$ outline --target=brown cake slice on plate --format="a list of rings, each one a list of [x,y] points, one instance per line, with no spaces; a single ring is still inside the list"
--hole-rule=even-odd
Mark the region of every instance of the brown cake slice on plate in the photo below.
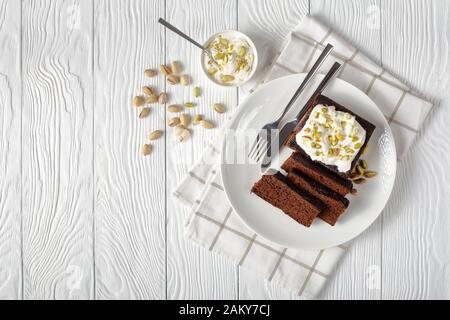
[[[355,167],[363,151],[367,145],[375,129],[373,124],[338,103],[323,95],[319,95],[307,108],[306,112],[296,127],[287,140],[286,145],[295,151],[300,153],[314,161],[318,164],[330,170],[343,177],[349,177],[353,168]],[[339,168],[338,159],[341,163]]]
[[[293,170],[289,171],[288,178],[297,185],[297,186],[310,193],[317,198],[323,201],[328,207],[320,213],[319,217],[330,225],[334,226],[340,216],[347,208],[349,204],[349,200],[344,197],[331,189],[311,178],[304,173],[295,169],[291,169]]]
[[[279,172],[272,175],[263,175],[261,179],[253,185],[252,192],[272,205],[280,209],[285,213],[298,222],[307,227],[311,226],[312,222],[322,211],[326,209],[326,204],[303,189],[299,188],[288,178]]]
[[[289,173],[293,168],[303,173],[318,182],[333,190],[342,196],[344,196],[352,191],[353,185],[351,180],[342,177],[333,171],[329,170],[325,167],[319,165],[308,157],[303,154],[304,153],[295,152],[282,164],[282,169]]]

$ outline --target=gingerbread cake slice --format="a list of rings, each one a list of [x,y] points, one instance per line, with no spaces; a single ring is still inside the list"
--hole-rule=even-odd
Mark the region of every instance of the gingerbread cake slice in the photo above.
[[[327,169],[326,167],[320,166],[302,153],[295,152],[282,164],[282,169],[289,173],[292,169],[296,169],[329,188],[335,191],[342,196],[344,196],[351,192],[353,187],[351,180],[344,178],[332,171]]]
[[[340,216],[347,208],[349,204],[349,200],[339,194],[331,189],[320,183],[311,178],[302,172],[295,169],[290,170],[287,177],[299,187],[308,192],[317,198],[323,201],[328,207],[320,213],[319,216],[320,218],[332,226],[334,226]]]
[[[263,175],[261,179],[253,185],[252,192],[272,205],[280,209],[286,214],[301,224],[307,227],[311,226],[312,222],[322,211],[326,209],[326,204],[306,191],[298,187],[289,179],[279,172],[272,175]]]
[[[353,169],[356,165],[363,151],[367,145],[375,129],[373,124],[331,99],[320,94],[308,107],[303,117],[288,139],[286,145],[295,151],[302,153],[315,162],[344,177],[348,177]]]

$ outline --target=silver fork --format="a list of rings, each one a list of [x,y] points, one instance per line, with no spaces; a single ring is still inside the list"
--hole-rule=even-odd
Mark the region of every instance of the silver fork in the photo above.
[[[271,134],[273,130],[277,130],[280,123],[283,118],[286,114],[307,85],[313,77],[317,72],[323,62],[333,49],[333,45],[328,44],[325,48],[308,73],[293,96],[284,109],[281,115],[274,122],[265,124],[259,131],[255,140],[248,154],[248,158],[253,161],[257,163],[259,162],[268,149],[271,142]]]
[[[261,173],[263,174],[267,173],[266,171],[271,167],[272,160],[276,154],[280,152],[281,149],[285,144],[291,134],[295,129],[307,111],[309,106],[311,105],[318,96],[322,94],[322,93],[333,78],[337,73],[341,66],[341,64],[336,61],[324,77],[310,98],[296,116],[290,121],[285,123],[281,129],[277,133],[276,137],[271,138],[272,143],[269,145],[261,162]]]

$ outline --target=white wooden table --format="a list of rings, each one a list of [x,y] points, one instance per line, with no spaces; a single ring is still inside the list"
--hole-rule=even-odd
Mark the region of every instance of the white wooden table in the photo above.
[[[185,240],[183,233],[184,216],[188,210],[173,199],[171,192],[217,131],[197,131],[189,141],[181,145],[176,143],[170,131],[155,144],[153,155],[143,158],[139,151],[151,129],[163,128],[168,115],[163,107],[154,107],[149,119],[139,120],[129,101],[144,83],[164,88],[162,77],[152,80],[144,79],[142,70],[177,58],[183,62],[186,70],[203,89],[202,113],[220,125],[227,118],[211,112],[212,102],[223,102],[231,113],[245,94],[245,90],[220,88],[207,82],[201,71],[198,50],[156,24],[157,18],[164,17],[197,39],[204,40],[213,33],[225,29],[238,29],[248,34],[257,42],[263,65],[269,62],[289,31],[309,12],[331,26],[418,91],[437,103],[409,154],[399,167],[397,181],[390,202],[380,218],[354,243],[320,298],[330,299],[450,298],[450,125],[450,95],[447,84],[449,49],[449,1],[443,0],[132,0],[0,0],[0,298],[22,299],[136,299],[212,299],[297,298],[282,289],[267,283],[248,271]],[[171,101],[185,101],[192,96],[192,88],[170,88]]]

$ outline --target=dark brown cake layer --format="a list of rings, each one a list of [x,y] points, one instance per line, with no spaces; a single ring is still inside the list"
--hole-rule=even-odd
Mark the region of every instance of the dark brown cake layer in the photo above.
[[[285,213],[298,222],[307,227],[311,226],[313,221],[326,207],[325,203],[315,197],[308,192],[298,187],[290,180],[279,172],[273,175],[264,175],[253,187],[251,191],[267,202],[280,209]]]
[[[295,129],[287,140],[286,145],[292,149],[303,154],[307,157],[310,158],[296,142],[295,138],[297,134],[304,126],[309,118],[312,111],[316,105],[320,104],[330,106],[334,106],[337,111],[345,112],[350,114],[354,116],[359,124],[363,127],[366,132],[366,137],[363,146],[359,150],[352,162],[350,170],[346,172],[340,172],[336,166],[323,164],[325,163],[317,162],[317,163],[331,170],[344,177],[348,177],[353,169],[356,165],[363,151],[370,139],[375,129],[375,126],[366,120],[336,102],[325,96],[320,95],[309,105],[307,110],[305,114]]]
[[[287,177],[299,187],[307,191],[316,197],[324,202],[328,207],[320,213],[319,217],[330,225],[334,226],[339,217],[347,208],[349,204],[349,200],[327,187],[311,178],[302,172],[292,168]]]
[[[334,172],[329,170],[325,167],[319,165],[308,157],[303,154],[304,153],[295,152],[282,164],[282,169],[289,173],[292,169],[296,169],[329,188],[335,191],[342,196],[344,196],[349,193],[350,193],[353,187],[351,180],[342,177]]]

